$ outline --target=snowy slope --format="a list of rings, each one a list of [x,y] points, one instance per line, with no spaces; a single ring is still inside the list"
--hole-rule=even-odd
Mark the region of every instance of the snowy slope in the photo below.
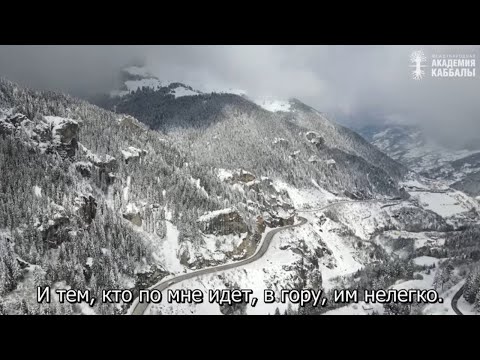
[[[247,314],[273,314],[277,306],[282,314],[288,308],[288,304],[277,302],[270,304],[263,303],[263,290],[267,288],[276,290],[278,295],[281,289],[294,287],[299,281],[299,265],[302,261],[307,264],[314,259],[317,264],[308,272],[321,274],[322,287],[326,290],[333,289],[343,277],[354,273],[368,263],[375,260],[370,258],[369,253],[373,246],[370,242],[372,234],[376,229],[374,223],[388,222],[395,207],[381,208],[381,204],[359,203],[357,204],[342,204],[336,207],[337,219],[333,220],[325,216],[325,211],[301,213],[308,221],[305,225],[279,233],[275,236],[266,253],[259,261],[238,268],[202,276],[173,285],[172,289],[201,289],[206,296],[209,289],[226,289],[228,284],[236,284],[239,288],[252,289],[259,302],[255,307],[248,306],[246,310]],[[218,304],[164,304],[151,306],[150,313],[175,314],[219,314]],[[433,280],[433,275],[425,275],[422,281],[416,280],[395,285],[395,288],[430,288]],[[331,313],[371,313],[371,305],[359,304],[335,310]],[[438,264],[438,259],[424,256],[413,260],[418,265]],[[434,238],[431,233],[422,233],[419,240]],[[417,234],[404,232],[405,237]],[[358,234],[351,234],[348,228],[352,229]],[[365,224],[366,214],[370,220]],[[377,306],[376,310],[381,313],[382,309]],[[313,279],[307,276],[307,283]],[[401,203],[397,208],[403,208]],[[363,245],[359,246],[360,241]]]
[[[282,100],[271,98],[261,98],[259,99],[255,99],[255,103],[265,109],[271,112],[275,112],[280,111],[285,112],[290,111],[291,105],[289,101]]]
[[[319,268],[324,286],[328,289],[330,281],[339,276],[346,275],[354,272],[362,266],[354,257],[350,250],[338,235],[332,232],[324,236],[317,225],[309,223],[305,226],[289,230],[276,235],[266,253],[261,259],[253,263],[234,269],[206,275],[173,285],[171,289],[201,289],[206,297],[209,289],[223,289],[227,288],[226,284],[236,283],[240,288],[253,290],[253,295],[259,299],[259,303],[253,308],[250,304],[247,308],[247,314],[273,314],[277,306],[282,313],[288,308],[288,303],[276,302],[272,304],[263,303],[263,292],[267,287],[276,291],[278,296],[280,289],[291,288],[298,280],[298,264],[302,259],[302,255],[297,249],[298,242],[302,241],[304,245],[303,250],[308,252],[322,248],[331,252],[319,258]],[[152,305],[150,311],[154,314],[160,312],[164,314],[219,314],[218,304],[173,304],[163,303],[158,305]],[[313,221],[315,215],[310,215]]]

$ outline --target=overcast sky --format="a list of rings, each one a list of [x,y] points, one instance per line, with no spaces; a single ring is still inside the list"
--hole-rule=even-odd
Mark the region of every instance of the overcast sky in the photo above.
[[[410,54],[416,50],[423,50],[429,62],[431,54],[476,54],[476,61],[480,60],[480,46],[252,46],[0,46],[0,75],[9,79],[31,87],[61,90],[80,96],[101,92],[108,92],[117,86],[119,69],[126,64],[144,62],[151,72],[162,79],[219,87],[233,87],[243,89],[252,97],[273,96],[281,98],[295,97],[321,111],[330,113],[340,122],[358,126],[386,121],[418,124],[435,134],[459,143],[480,135],[480,76],[478,69],[476,78],[431,78],[427,70],[427,77],[418,81],[411,79]]]

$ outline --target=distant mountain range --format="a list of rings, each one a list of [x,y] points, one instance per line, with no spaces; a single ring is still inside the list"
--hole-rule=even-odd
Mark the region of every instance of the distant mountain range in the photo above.
[[[480,177],[480,151],[474,143],[466,144],[464,149],[451,149],[428,138],[420,128],[412,126],[383,126],[381,127],[366,127],[359,131],[367,140],[394,159],[420,174],[433,179],[443,180],[453,187],[463,191],[473,196],[480,196],[480,185],[477,181]]]

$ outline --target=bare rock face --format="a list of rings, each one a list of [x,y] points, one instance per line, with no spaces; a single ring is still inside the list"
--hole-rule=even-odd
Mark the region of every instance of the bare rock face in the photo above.
[[[240,215],[235,209],[230,209],[230,208],[212,212],[204,215],[200,217],[198,221],[203,224],[203,229],[204,233],[218,235],[239,234],[243,233],[248,232],[248,228],[242,217]]]

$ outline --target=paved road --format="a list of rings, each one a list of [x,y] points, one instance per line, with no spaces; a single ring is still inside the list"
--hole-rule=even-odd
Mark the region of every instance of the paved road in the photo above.
[[[451,304],[452,308],[457,315],[463,315],[463,314],[458,308],[457,303],[459,299],[463,293],[465,285],[463,285],[457,292],[452,299]]]
[[[260,259],[266,252],[275,234],[281,231],[291,228],[303,225],[307,222],[307,219],[299,216],[299,223],[278,228],[272,230],[267,233],[260,247],[252,257],[237,262],[204,269],[181,275],[160,282],[149,288],[151,290],[155,289],[161,291],[165,290],[172,285],[183,281],[189,279],[204,275],[227,270],[246,265]],[[297,212],[310,212],[321,211],[333,206],[340,204],[366,202],[392,202],[392,200],[362,200],[358,201],[341,201],[329,204],[320,208],[314,209],[297,210]],[[147,309],[149,305],[148,303],[139,303],[137,298],[132,305],[133,309],[130,313],[132,315],[143,315]]]
[[[401,200],[387,200],[389,199],[384,200],[371,199],[367,200],[345,200],[332,203],[320,208],[297,210],[297,212],[315,212],[325,210],[325,209],[336,205],[352,203],[387,203],[388,206],[392,206],[397,204],[401,202]]]
[[[155,289],[162,291],[172,285],[183,281],[189,279],[204,275],[227,270],[246,265],[260,259],[266,252],[275,234],[283,230],[303,225],[308,221],[304,218],[299,216],[299,223],[293,225],[289,225],[271,230],[266,234],[262,244],[255,254],[249,258],[234,263],[222,265],[210,268],[203,269],[186,274],[180,275],[170,279],[162,281],[149,289]],[[139,303],[137,302],[131,315],[142,315],[146,310],[149,304],[147,303]]]

